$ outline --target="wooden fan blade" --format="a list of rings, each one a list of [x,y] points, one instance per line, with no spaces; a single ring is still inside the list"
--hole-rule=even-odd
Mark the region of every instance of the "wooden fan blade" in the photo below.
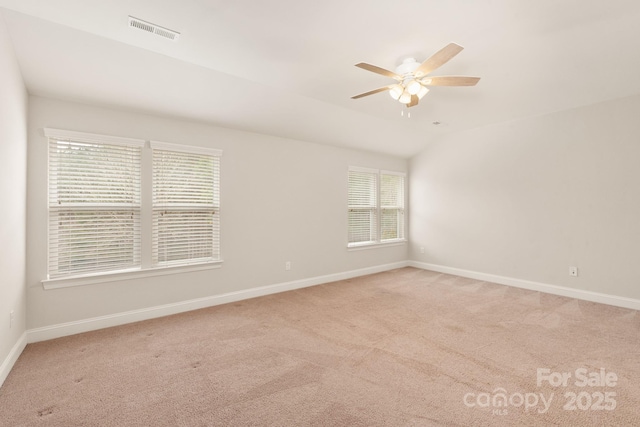
[[[369,71],[385,76],[393,78],[399,81],[402,80],[402,77],[393,72],[390,71],[370,64],[364,63],[359,63],[355,65],[355,66],[363,69]]]
[[[463,47],[454,43],[450,43],[442,49],[434,54],[422,63],[415,72],[415,75],[418,77],[426,75],[443,65],[463,50]]]
[[[407,104],[407,108],[412,107],[416,105],[418,105],[419,99],[417,95],[413,95],[412,94],[410,103]]]
[[[351,97],[351,99],[358,99],[367,96],[371,95],[385,91],[389,90],[392,86],[388,86],[380,88],[374,90],[357,95]]]
[[[438,76],[436,77],[432,77],[424,78],[420,81],[424,84],[428,86],[473,86],[477,84],[480,79],[479,77],[457,76]]]

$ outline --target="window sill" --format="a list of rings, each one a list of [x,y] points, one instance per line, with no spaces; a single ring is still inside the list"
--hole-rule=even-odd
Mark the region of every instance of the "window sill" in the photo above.
[[[353,251],[370,249],[374,249],[378,248],[405,245],[407,241],[406,239],[399,239],[395,240],[382,242],[369,243],[355,244],[347,247],[347,251]]]
[[[196,264],[173,266],[156,267],[145,269],[138,269],[122,270],[114,272],[108,272],[69,277],[42,280],[41,282],[45,290],[87,285],[117,281],[135,279],[158,276],[181,273],[221,268],[223,260]]]

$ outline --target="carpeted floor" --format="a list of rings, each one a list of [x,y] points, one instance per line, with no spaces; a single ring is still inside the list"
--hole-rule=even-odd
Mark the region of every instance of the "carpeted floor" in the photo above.
[[[29,345],[24,351],[0,391],[0,426],[436,426],[530,425],[551,426],[640,426],[640,312],[410,268],[397,270]]]

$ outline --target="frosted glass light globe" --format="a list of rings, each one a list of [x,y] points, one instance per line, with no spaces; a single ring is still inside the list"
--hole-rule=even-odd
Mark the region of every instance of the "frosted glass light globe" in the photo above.
[[[392,87],[389,91],[390,95],[393,99],[398,100],[404,91],[404,89],[400,84],[396,84],[392,86]]]
[[[405,85],[407,92],[412,95],[415,95],[419,93],[422,86],[418,81],[412,79],[412,80],[409,81],[405,83]]]

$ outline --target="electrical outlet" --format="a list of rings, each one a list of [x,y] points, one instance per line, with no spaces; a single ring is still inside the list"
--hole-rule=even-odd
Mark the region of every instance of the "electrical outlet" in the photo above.
[[[573,277],[577,277],[578,275],[578,268],[574,266],[570,266],[569,269],[569,275]]]
[[[12,328],[14,321],[15,315],[13,310],[11,310],[10,313],[10,328]]]
[[[425,253],[425,249],[424,247],[420,247],[420,253],[423,254]]]
[[[287,271],[291,270],[291,263],[292,262],[288,261],[286,262],[285,263],[285,270]]]

